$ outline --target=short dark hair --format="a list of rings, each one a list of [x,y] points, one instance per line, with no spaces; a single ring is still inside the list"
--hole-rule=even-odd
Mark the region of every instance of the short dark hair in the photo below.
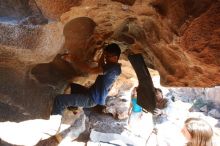
[[[160,91],[158,92],[163,93],[161,89],[159,88],[155,88],[155,92]]]
[[[120,53],[121,55],[121,50],[119,46],[117,45],[119,44],[114,43],[110,43],[112,44],[107,45],[104,50],[105,51],[112,54],[117,56],[119,59]]]

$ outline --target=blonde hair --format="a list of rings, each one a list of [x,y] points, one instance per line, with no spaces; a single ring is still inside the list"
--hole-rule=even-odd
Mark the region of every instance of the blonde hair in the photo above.
[[[213,131],[211,127],[207,122],[202,119],[198,118],[188,118],[185,122],[185,126],[188,132],[190,133],[191,137],[191,141],[187,143],[187,146],[212,146],[212,139]]]

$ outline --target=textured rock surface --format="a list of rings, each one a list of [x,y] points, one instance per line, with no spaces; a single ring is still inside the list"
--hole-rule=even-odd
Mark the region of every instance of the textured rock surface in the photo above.
[[[0,40],[0,51],[1,55],[0,60],[0,77],[1,83],[0,90],[1,96],[0,100],[2,113],[1,116],[1,120],[14,120],[18,121],[24,118],[38,117],[39,118],[44,117],[44,118],[48,117],[50,110],[50,106],[53,101],[52,99],[56,92],[56,86],[59,84],[57,78],[59,74],[61,74],[59,67],[58,68],[55,61],[50,64],[46,64],[46,62],[52,61],[57,54],[63,44],[62,27],[58,24],[53,23],[43,26],[24,26],[16,25],[0,24],[1,29],[0,30],[1,35]],[[44,82],[36,78],[39,76],[45,79]],[[56,73],[51,76],[51,72],[55,72],[56,69]],[[42,69],[37,69],[39,65]],[[14,114],[14,116],[11,116],[10,112]],[[60,81],[64,79],[63,77]],[[46,83],[48,84],[41,84]]]
[[[47,17],[47,18],[54,19],[59,19],[59,18],[64,12],[69,11],[71,7],[78,6],[81,4],[82,0],[54,0],[50,1],[40,0],[35,0],[37,5],[38,5],[39,9],[42,11],[43,15]]]
[[[30,11],[28,4],[28,0],[24,0],[22,1],[20,0],[16,1],[10,0],[6,1],[2,0],[1,2],[0,9],[0,16],[7,17],[7,16],[16,18],[19,17],[23,17],[27,16]],[[16,13],[13,12],[17,11],[16,12]]]
[[[131,0],[127,1],[119,0],[67,0],[63,1],[59,0],[49,1],[38,0],[14,1],[11,0],[7,1],[1,1],[0,18],[0,97],[1,113],[0,121],[9,120],[18,121],[31,118],[48,118],[55,94],[62,93],[68,81],[72,79],[77,80],[76,76],[81,76],[81,68],[73,68],[67,63],[60,59],[60,55],[67,51],[74,55],[80,56],[81,61],[84,61],[92,65],[96,63],[101,52],[101,47],[106,43],[114,41],[118,42],[121,47],[123,52],[127,49],[140,53],[144,56],[146,64],[151,68],[158,70],[161,78],[161,84],[165,86],[170,86],[207,87],[219,85],[220,82],[219,53],[220,2],[207,0],[196,1],[186,0],[169,0],[165,1],[159,0]],[[78,80],[78,82],[91,84],[94,80],[94,75],[89,79]],[[121,59],[122,65],[129,68],[126,64],[129,64],[126,57],[122,54]],[[128,79],[133,77],[133,75],[125,71],[122,76],[127,76],[124,81],[129,83]],[[111,91],[111,95],[116,95],[123,86],[118,85],[116,89]],[[120,85],[123,81],[116,83]]]
[[[216,78],[219,74],[218,59],[219,51],[215,49],[219,41],[218,31],[219,25],[218,21],[219,17],[219,2],[209,1],[203,1],[199,2],[193,1],[167,1],[167,3],[160,1],[137,1],[131,6],[125,5],[115,2],[109,3],[109,1],[104,1],[96,3],[92,1],[88,3],[84,2],[78,7],[73,7],[72,9],[61,16],[61,21],[65,23],[74,18],[82,16],[86,16],[92,19],[97,24],[96,33],[105,36],[113,33],[112,38],[121,42],[132,44],[136,42],[135,49],[133,50],[138,50],[144,55],[149,66],[159,71],[161,76],[161,82],[163,85],[174,86],[213,86],[219,83],[219,79]],[[191,48],[206,50],[208,51],[205,58],[194,53]],[[216,60],[212,63],[208,63],[207,59],[212,60]],[[196,39],[199,43],[189,43]],[[209,38],[214,38],[210,39],[206,44],[205,41]],[[118,13],[110,13],[109,10],[113,11]],[[209,19],[205,19],[210,15],[212,15]],[[204,47],[208,43],[210,47]],[[212,73],[213,77],[207,77]],[[207,54],[211,55],[212,59],[207,55]],[[209,32],[210,35],[204,35]],[[214,30],[210,34],[210,30]]]

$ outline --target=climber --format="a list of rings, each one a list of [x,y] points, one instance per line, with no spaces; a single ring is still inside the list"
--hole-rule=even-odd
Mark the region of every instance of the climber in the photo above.
[[[94,83],[91,87],[87,88],[83,86],[79,85],[77,86],[83,89],[82,92],[76,91],[78,92],[71,92],[71,94],[62,94],[55,97],[55,99],[51,115],[56,115],[60,114],[61,115],[65,108],[73,106],[74,107],[93,107],[97,105],[97,104],[101,105],[105,105],[105,100],[113,84],[121,73],[121,64],[118,63],[119,58],[121,53],[120,47],[115,43],[111,43],[105,47],[104,51],[97,67],[92,68],[85,63],[78,61],[81,60],[68,54],[63,57],[64,60],[70,63],[73,62],[79,66],[83,70],[89,73],[99,74]]]

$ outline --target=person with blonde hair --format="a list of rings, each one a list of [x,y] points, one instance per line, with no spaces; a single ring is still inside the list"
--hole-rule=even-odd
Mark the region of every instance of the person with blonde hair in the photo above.
[[[212,141],[213,131],[211,126],[204,120],[200,118],[188,118],[185,122],[182,131],[183,135],[184,135],[188,142],[187,142],[186,146],[213,146]]]

